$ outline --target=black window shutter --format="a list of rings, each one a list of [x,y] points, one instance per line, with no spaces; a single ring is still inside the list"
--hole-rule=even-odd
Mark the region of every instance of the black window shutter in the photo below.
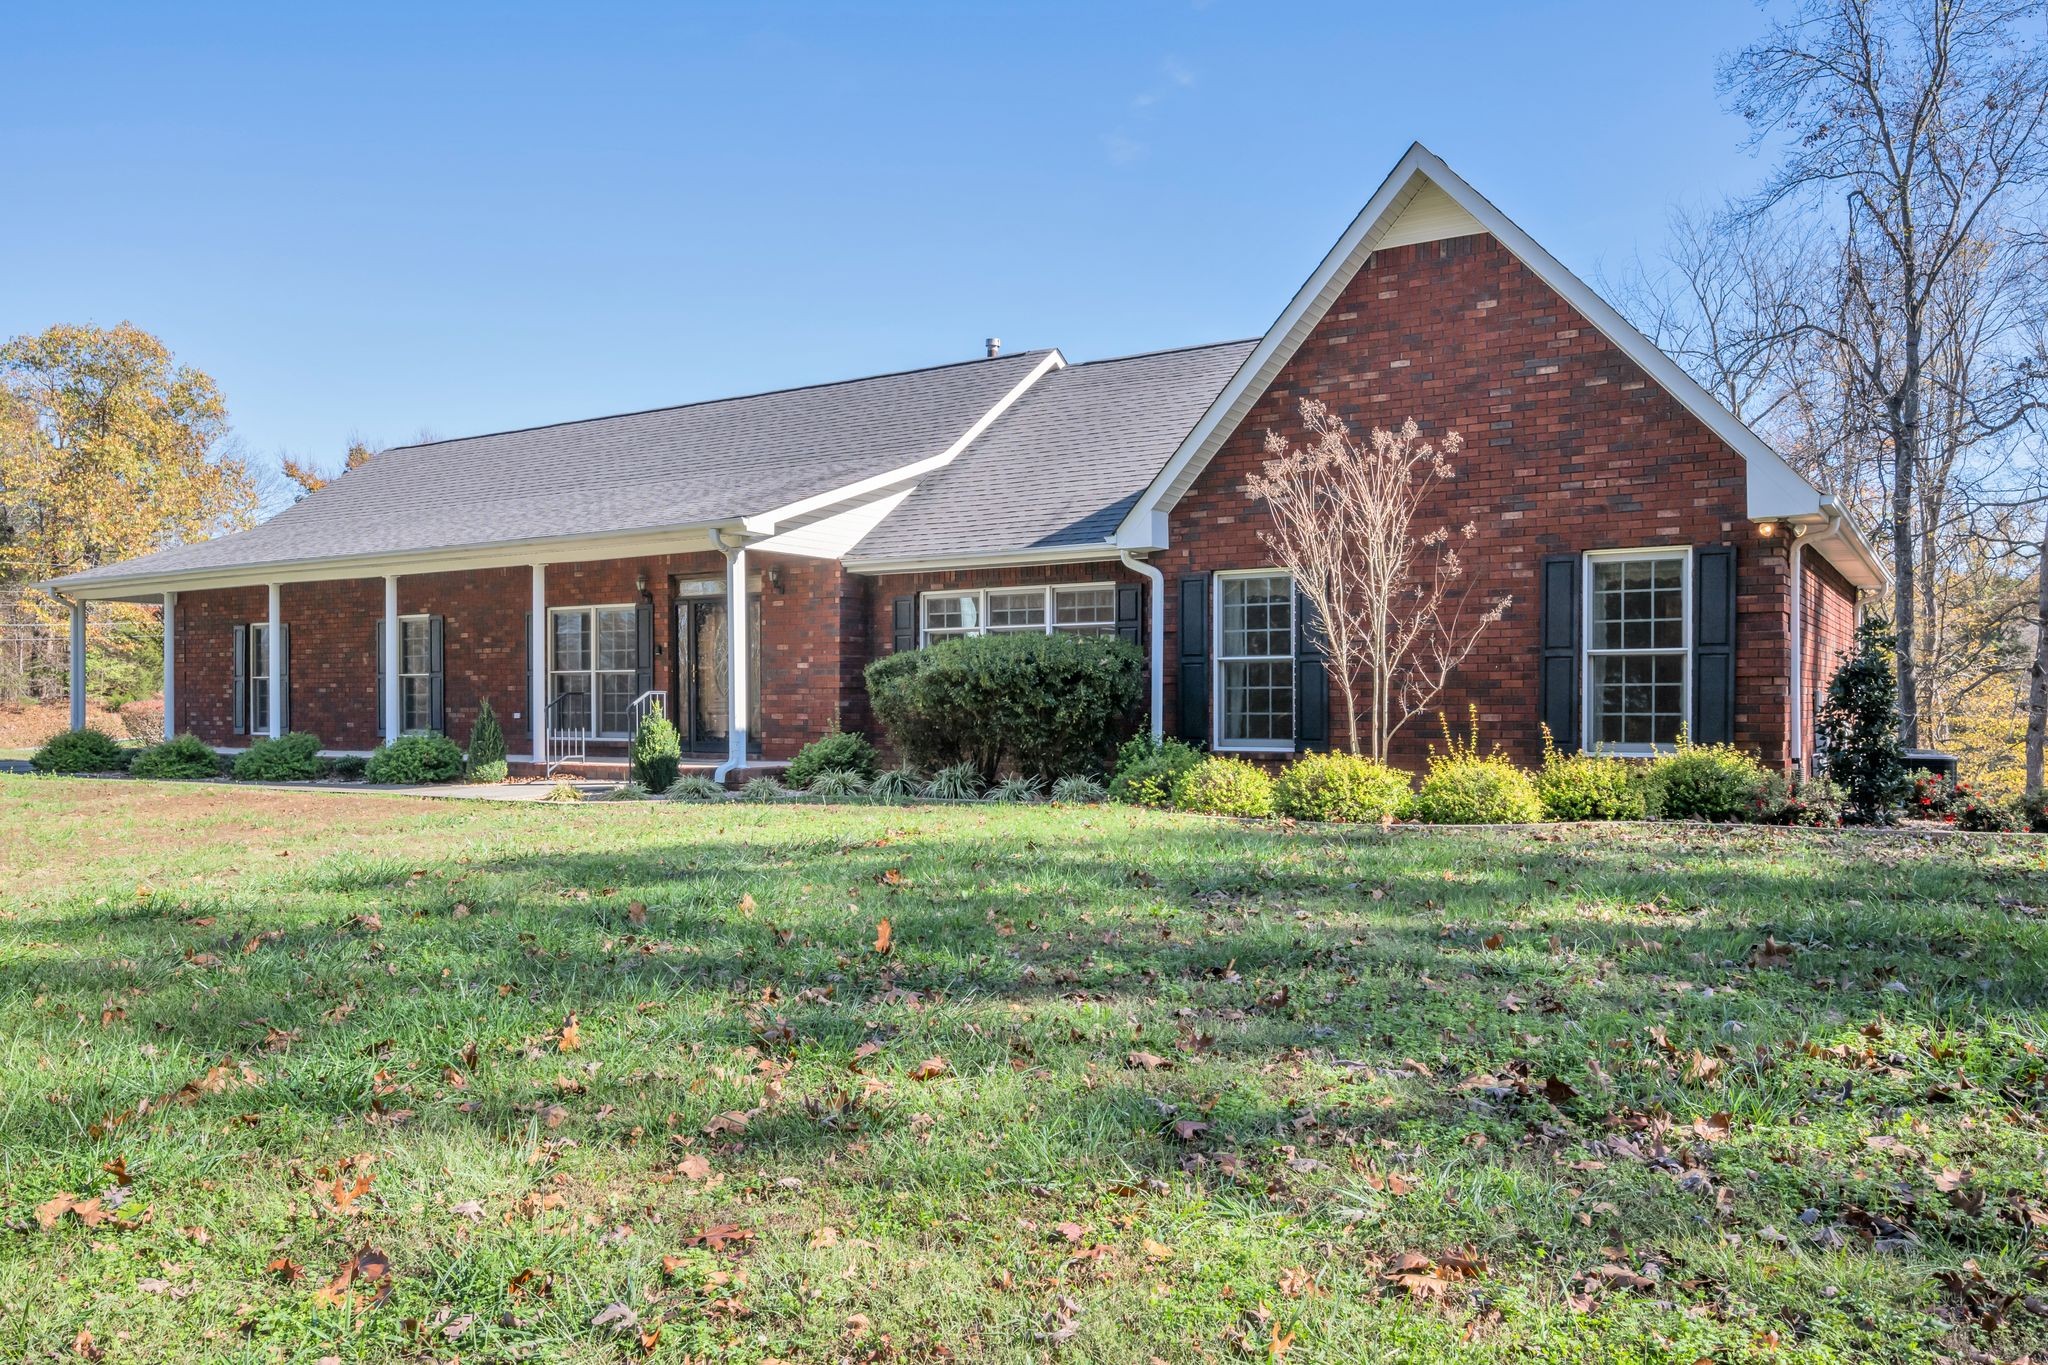
[[[907,652],[917,648],[918,632],[917,612],[919,599],[914,595],[896,597],[891,603],[892,621],[892,652]]]
[[[643,598],[636,604],[636,667],[635,700],[654,688],[654,608],[651,600]]]
[[[438,614],[429,617],[430,728],[438,733],[446,734],[444,704],[444,618]]]
[[[1580,720],[1581,676],[1581,557],[1577,555],[1545,555],[1540,567],[1538,712],[1560,752],[1576,752],[1582,745]]]
[[[386,731],[385,656],[385,624],[380,616],[374,630],[374,648],[376,681],[375,685],[376,703],[376,733],[381,742],[390,738]]]
[[[1144,590],[1139,584],[1118,584],[1115,589],[1115,632],[1118,638],[1134,645],[1143,645]]]
[[[1689,738],[1699,744],[1733,743],[1735,708],[1736,551],[1731,546],[1697,548],[1694,555],[1695,623],[1693,646],[1694,706]]]
[[[1209,663],[1209,621],[1210,575],[1197,573],[1179,579],[1178,657],[1177,682],[1178,723],[1176,729],[1179,739],[1201,744],[1207,740],[1210,694]]]
[[[248,732],[249,687],[248,682],[249,662],[248,657],[249,631],[246,626],[238,625],[233,628],[232,705],[232,733],[239,736]]]
[[[1324,640],[1313,603],[1298,590],[1295,595],[1296,625],[1295,642],[1295,739],[1297,748],[1323,750],[1330,749],[1329,691]]]
[[[277,689],[281,733],[291,731],[290,644],[290,626],[281,622],[278,627],[280,648],[278,652],[280,677],[273,684]]]

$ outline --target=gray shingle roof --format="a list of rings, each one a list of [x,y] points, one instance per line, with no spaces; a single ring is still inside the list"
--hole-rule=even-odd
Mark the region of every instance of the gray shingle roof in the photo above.
[[[1046,356],[1043,350],[886,375],[388,450],[252,530],[175,548],[56,580],[58,589],[132,578],[455,548],[540,538],[692,526],[751,515],[939,455],[1013,389]]]
[[[849,565],[933,556],[974,555],[1071,546],[1100,546],[1257,343],[1246,340],[1077,364],[1044,376],[948,466],[919,482],[918,489],[847,555]]]

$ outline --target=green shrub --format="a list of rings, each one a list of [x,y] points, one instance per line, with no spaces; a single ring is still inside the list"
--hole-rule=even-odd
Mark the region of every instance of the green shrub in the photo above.
[[[784,775],[785,781],[792,787],[807,788],[815,777],[825,772],[841,772],[854,774],[865,782],[874,778],[880,768],[875,747],[863,736],[856,733],[834,732],[804,746],[791,761]]]
[[[469,780],[478,783],[497,783],[505,781],[509,775],[506,745],[501,725],[488,698],[480,700],[477,717],[472,727],[467,761]]]
[[[1564,821],[1639,820],[1646,816],[1644,764],[1597,751],[1566,754],[1556,750],[1547,726],[1544,730],[1544,760],[1533,780],[1547,820]]]
[[[1137,647],[1110,635],[1002,634],[947,640],[930,647],[887,656],[869,665],[864,676],[875,713],[899,753],[920,766],[934,768],[965,762],[973,765],[985,786],[1006,766],[1043,781],[1101,765],[1124,728],[1144,682],[1144,657]]]
[[[1411,804],[1412,817],[1430,824],[1515,824],[1541,821],[1544,808],[1531,778],[1496,749],[1482,754],[1479,747],[1476,706],[1471,712],[1469,736],[1461,740],[1444,726],[1446,745],[1444,752],[1432,751],[1427,771]]]
[[[1759,823],[1803,827],[1830,828],[1840,825],[1842,817],[1842,794],[1839,788],[1825,777],[1788,779],[1774,772],[1769,777],[1756,817]]]
[[[1411,797],[1411,784],[1407,775],[1375,761],[1344,752],[1306,753],[1287,766],[1274,783],[1274,804],[1279,813],[1298,819],[1333,822],[1378,822],[1398,818]]]
[[[32,768],[39,773],[95,773],[120,771],[125,767],[130,756],[114,739],[99,730],[89,728],[81,730],[60,732],[44,744],[29,760]]]
[[[867,794],[870,800],[881,802],[900,802],[912,800],[921,794],[923,782],[916,770],[908,767],[899,767],[879,773],[869,784]]]
[[[1871,616],[1857,626],[1855,651],[1844,660],[1830,681],[1816,726],[1829,778],[1840,786],[1847,797],[1847,817],[1861,823],[1888,824],[1908,792],[1909,781],[1898,733],[1898,693],[1894,653],[1895,638],[1886,620]]]
[[[222,758],[208,745],[194,735],[181,735],[148,748],[135,755],[128,768],[132,775],[141,778],[172,780],[212,779],[221,775]]]
[[[725,788],[717,781],[701,774],[690,774],[679,777],[663,794],[666,799],[689,802],[703,802],[721,799],[725,794]]]
[[[364,774],[371,783],[398,785],[417,785],[455,781],[462,776],[464,764],[462,752],[452,741],[438,734],[406,735],[389,744],[380,746],[369,756]]]
[[[633,778],[654,794],[662,794],[676,779],[680,768],[681,744],[679,733],[658,704],[642,718],[635,731],[631,747],[631,769]]]
[[[319,753],[321,742],[317,736],[306,732],[290,732],[275,738],[258,738],[233,759],[232,776],[239,781],[289,782],[314,780],[326,775],[330,767]]]
[[[849,770],[829,768],[812,773],[806,793],[821,800],[844,801],[861,798],[867,794],[869,784],[859,773]]]
[[[973,764],[964,762],[940,768],[922,787],[920,795],[931,799],[954,800],[973,799],[979,795],[983,786],[980,774]]]
[[[1119,748],[1108,792],[1109,800],[1127,804],[1160,807],[1171,805],[1173,786],[1180,775],[1200,763],[1204,755],[1196,747],[1178,739],[1154,739],[1147,733],[1129,739]]]
[[[2019,799],[2019,811],[2029,830],[2034,833],[2048,834],[2048,788],[2037,788],[2026,793]]]
[[[1069,804],[1094,804],[1103,801],[1106,796],[1106,787],[1097,779],[1083,775],[1070,775],[1061,778],[1053,784],[1050,799],[1056,803]]]
[[[1043,788],[1036,778],[1014,776],[1005,779],[989,789],[984,799],[997,803],[1010,804],[1033,803],[1043,799]]]
[[[1755,758],[1731,745],[1692,745],[1682,737],[1678,748],[1651,761],[1644,780],[1647,812],[1654,818],[1672,820],[1734,821],[1752,819],[1762,810],[1769,791],[1770,775]]]
[[[1274,789],[1272,780],[1264,770],[1245,760],[1219,756],[1209,756],[1179,774],[1173,783],[1172,798],[1174,808],[1185,811],[1245,817],[1269,816],[1274,808]]]
[[[367,766],[367,760],[363,755],[340,755],[331,760],[331,775],[338,779],[352,781],[363,779]]]

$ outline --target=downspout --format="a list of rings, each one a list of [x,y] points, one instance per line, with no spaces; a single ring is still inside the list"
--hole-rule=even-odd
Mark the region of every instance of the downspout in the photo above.
[[[1159,568],[1137,558],[1129,550],[1120,550],[1119,559],[1125,567],[1146,577],[1150,584],[1150,638],[1149,642],[1151,735],[1155,741],[1164,737],[1163,642],[1165,623],[1164,574]]]

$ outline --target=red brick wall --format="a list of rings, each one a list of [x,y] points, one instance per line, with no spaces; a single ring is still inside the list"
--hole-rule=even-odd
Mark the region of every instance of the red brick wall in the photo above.
[[[1817,696],[1823,693],[1845,657],[1854,648],[1857,592],[1850,583],[1818,554],[1809,551],[1801,553],[1801,636],[1800,660],[1801,754],[1794,757],[1799,760],[1814,753],[1814,736],[1818,718]]]
[[[1360,432],[1413,417],[1432,438],[1457,429],[1466,443],[1425,524],[1476,522],[1480,534],[1461,549],[1476,602],[1507,591],[1515,598],[1507,617],[1493,627],[1434,705],[1461,728],[1469,702],[1479,708],[1482,741],[1496,741],[1524,763],[1536,760],[1541,746],[1536,690],[1538,568],[1543,555],[1607,548],[1732,544],[1738,549],[1737,742],[1777,765],[1786,759],[1789,618],[1782,547],[1757,536],[1746,515],[1744,462],[1489,236],[1485,234],[1382,251],[1369,260],[1172,513],[1172,550],[1158,559],[1168,578],[1168,665],[1177,651],[1178,577],[1191,572],[1262,567],[1271,561],[1257,534],[1267,515],[1241,491],[1244,479],[1261,464],[1267,430],[1300,437],[1299,400],[1321,398]],[[1418,768],[1440,732],[1433,716],[1413,720],[1395,738],[1394,761]],[[1332,734],[1343,733],[1333,684]]]

